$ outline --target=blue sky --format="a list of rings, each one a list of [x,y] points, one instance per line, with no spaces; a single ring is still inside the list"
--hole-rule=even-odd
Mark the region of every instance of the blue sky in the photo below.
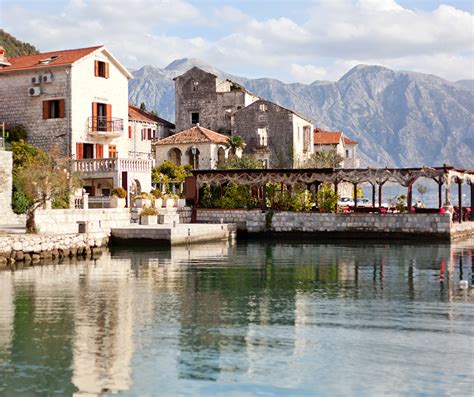
[[[146,64],[163,67],[175,59],[187,57],[199,58],[227,72],[248,77],[273,77],[284,81],[309,83],[315,80],[336,80],[356,64],[380,64],[394,69],[411,70],[435,74],[453,81],[474,78],[474,2],[470,0],[417,0],[375,0],[261,1],[135,0],[0,0],[0,26],[21,40],[30,42],[43,51],[105,44],[124,65],[131,68],[138,68]]]

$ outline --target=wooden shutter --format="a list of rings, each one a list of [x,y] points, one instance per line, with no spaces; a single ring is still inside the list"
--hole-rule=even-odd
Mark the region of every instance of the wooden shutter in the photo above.
[[[97,61],[94,61],[94,74],[95,76],[99,76],[99,61],[95,60]]]
[[[91,122],[92,131],[97,131],[97,124],[98,126],[97,119],[97,103],[93,102],[92,105],[92,124]]]
[[[78,160],[82,160],[83,158],[83,143],[76,143],[76,159]]]
[[[151,128],[148,128],[148,140],[151,140],[152,138],[151,132],[152,132]]]
[[[60,118],[64,118],[65,116],[65,101],[64,99],[60,99],[59,102],[59,116]]]
[[[105,78],[109,78],[109,63],[105,63]]]
[[[130,124],[128,128],[129,135],[129,139],[132,139],[132,127]]]
[[[111,124],[112,117],[112,106],[111,104],[107,104],[106,107],[106,113],[107,127],[107,131],[112,131],[112,122]]]
[[[96,144],[96,158],[98,159],[102,159],[103,157],[103,144]]]
[[[43,101],[43,119],[48,119],[49,117],[50,104],[49,101]]]

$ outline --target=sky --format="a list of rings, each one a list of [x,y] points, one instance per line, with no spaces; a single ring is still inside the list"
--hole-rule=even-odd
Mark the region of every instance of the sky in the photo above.
[[[104,44],[122,64],[131,69],[137,69],[145,65],[164,67],[178,58],[198,58],[225,72],[251,78],[268,77],[290,82],[310,83],[316,80],[337,80],[352,67],[359,64],[378,64],[397,70],[409,70],[437,75],[449,80],[474,79],[474,0],[297,0],[293,1],[257,0],[61,0],[0,0],[0,27],[21,40],[33,44],[42,52]]]

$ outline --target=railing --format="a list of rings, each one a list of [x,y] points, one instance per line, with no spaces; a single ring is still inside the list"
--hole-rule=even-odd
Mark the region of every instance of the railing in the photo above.
[[[97,133],[101,135],[105,135],[110,134],[119,135],[123,133],[124,129],[124,123],[122,118],[118,118],[114,117],[110,118],[103,116],[98,116],[96,117],[89,117],[88,119],[89,133]]]
[[[130,172],[135,172],[150,173],[152,166],[152,160],[137,159],[106,158],[108,159],[93,159],[75,160],[73,163],[73,172],[86,173],[113,172],[127,171]]]

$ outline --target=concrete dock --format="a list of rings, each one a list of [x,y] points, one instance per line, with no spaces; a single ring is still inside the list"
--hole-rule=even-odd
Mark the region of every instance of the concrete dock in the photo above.
[[[120,243],[126,243],[136,241],[153,241],[160,242],[172,245],[179,245],[192,244],[200,242],[231,240],[236,238],[237,228],[235,224],[201,224],[197,223],[189,224],[183,223],[175,226],[168,224],[144,225],[132,224],[111,229],[111,238],[113,242]]]

